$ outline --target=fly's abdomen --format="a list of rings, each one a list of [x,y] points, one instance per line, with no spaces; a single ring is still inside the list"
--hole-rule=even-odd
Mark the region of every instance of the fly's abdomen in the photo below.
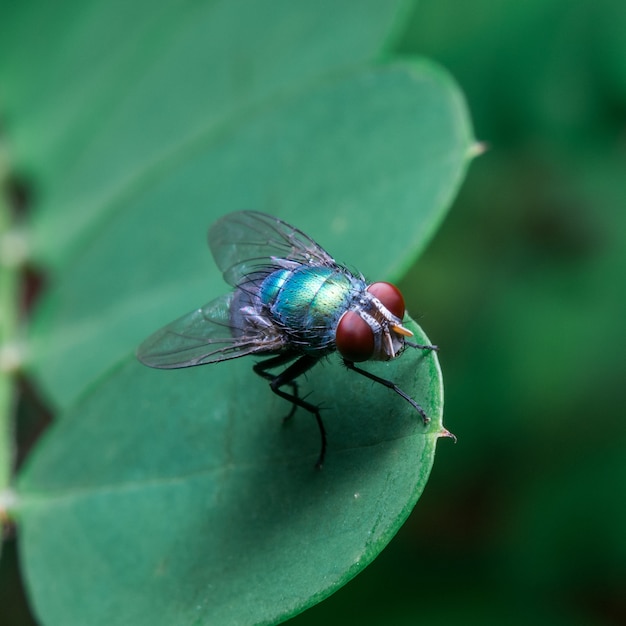
[[[317,353],[333,349],[334,345],[334,331],[340,318],[358,291],[363,290],[366,285],[346,271],[339,271],[335,268],[315,267],[302,267],[294,270],[281,269],[270,274],[263,282],[259,295],[264,305],[268,307],[272,317],[289,333],[291,339],[304,353]]]

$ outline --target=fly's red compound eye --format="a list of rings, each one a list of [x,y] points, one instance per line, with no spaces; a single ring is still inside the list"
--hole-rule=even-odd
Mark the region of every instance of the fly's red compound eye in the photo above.
[[[366,361],[371,357],[374,351],[374,335],[369,325],[354,311],[347,311],[341,318],[337,327],[335,340],[337,349],[343,358],[349,361],[355,362]]]
[[[377,298],[391,313],[401,320],[403,319],[405,311],[405,305],[403,296],[399,289],[395,286],[387,282],[377,282],[370,285],[367,289],[367,291]]]

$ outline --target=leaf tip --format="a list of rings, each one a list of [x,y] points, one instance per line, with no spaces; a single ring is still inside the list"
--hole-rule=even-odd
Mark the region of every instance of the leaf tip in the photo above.
[[[469,148],[468,151],[468,157],[473,159],[485,153],[490,149],[490,145],[486,142],[475,141]]]
[[[455,444],[456,442],[457,444],[457,437],[452,433],[445,428],[443,426],[440,431],[437,434],[438,437],[451,438]]]

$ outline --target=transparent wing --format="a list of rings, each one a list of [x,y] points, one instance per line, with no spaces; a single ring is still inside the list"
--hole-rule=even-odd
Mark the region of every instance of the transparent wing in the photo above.
[[[171,369],[195,366],[231,359],[254,353],[271,352],[278,350],[284,346],[284,341],[276,329],[269,324],[252,331],[248,325],[245,329],[233,327],[230,311],[234,293],[220,297],[172,322],[149,337],[138,348],[137,357],[144,364],[154,368]]]
[[[337,267],[336,263],[330,255],[303,232],[276,218],[259,212],[245,211],[230,214],[222,218],[212,225],[209,231],[208,239],[211,252],[227,283],[234,286],[238,285],[245,276],[272,268],[285,267],[289,268],[298,264]]]

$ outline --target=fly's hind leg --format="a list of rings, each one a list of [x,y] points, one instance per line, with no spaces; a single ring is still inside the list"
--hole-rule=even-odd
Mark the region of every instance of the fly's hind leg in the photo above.
[[[253,367],[253,371],[258,375],[270,381],[270,385],[277,375],[271,373],[267,370],[273,369],[290,362],[297,358],[291,353],[287,353],[258,362]],[[288,421],[293,417],[297,408],[297,403],[292,402],[291,408],[288,414],[283,419],[284,423]],[[293,391],[293,396],[297,398],[298,396],[298,386],[297,381],[293,380],[283,384],[289,384]]]
[[[267,370],[286,364],[296,358],[292,353],[286,353],[258,363],[254,367],[254,372],[270,381],[270,387],[274,393],[292,403],[292,408],[286,419],[290,419],[298,406],[305,409],[315,417],[320,432],[321,444],[320,452],[316,466],[319,470],[323,466],[326,450],[326,433],[320,413],[320,408],[299,397],[297,383],[295,379],[310,369],[318,362],[317,358],[309,356],[302,356],[296,361],[290,365],[282,372],[276,375],[271,374]],[[289,393],[280,388],[287,385],[294,391]]]

